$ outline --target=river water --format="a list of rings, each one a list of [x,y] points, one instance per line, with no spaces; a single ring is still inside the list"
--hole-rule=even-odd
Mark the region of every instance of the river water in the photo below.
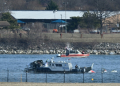
[[[4,55],[0,55],[0,82],[27,82],[35,82],[42,83],[40,82],[55,83],[64,83],[62,82],[69,83],[103,83],[101,82],[108,83],[119,83],[120,81],[120,56],[118,55],[90,55],[89,57],[85,58],[65,58],[55,57],[57,56],[56,54],[52,54],[48,55],[49,54],[37,55],[24,55],[18,54],[13,55],[3,54]],[[68,61],[68,59],[70,60],[73,65],[74,68],[76,64],[81,67],[88,67],[92,65],[93,62],[94,64],[93,70],[97,73],[91,74],[64,74],[40,74],[28,73],[24,72],[24,68],[31,62],[35,61],[36,60],[41,60],[46,61],[48,58],[49,60],[53,57],[54,57],[54,61]],[[102,74],[101,71],[102,68],[104,68],[108,71],[107,72]],[[117,72],[110,72],[113,70],[117,70]]]

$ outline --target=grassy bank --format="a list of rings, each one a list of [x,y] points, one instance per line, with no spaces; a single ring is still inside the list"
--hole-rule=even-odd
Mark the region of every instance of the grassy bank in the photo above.
[[[13,38],[16,40],[20,38],[27,39],[25,40],[29,39],[34,40],[32,39],[38,40],[42,38],[43,40],[47,40],[47,39],[56,41],[69,42],[109,42],[116,43],[120,43],[120,33],[115,33],[103,34],[103,36],[102,38],[100,34],[89,34],[81,33],[83,34],[77,33],[62,33],[62,37],[60,39],[60,33],[54,33],[50,32],[46,33],[37,31],[38,32],[32,31],[28,32],[30,31],[17,30],[19,31],[15,30],[16,31],[7,30],[0,30],[0,38],[5,38],[12,39],[10,38],[14,39]],[[20,33],[22,33],[21,35],[20,37]]]
[[[45,35],[49,37],[47,38],[58,41],[71,42],[109,42],[116,43],[120,43],[120,33],[115,33],[107,34],[103,34],[103,36],[102,38],[100,34],[82,34],[82,35],[78,33],[62,33],[62,38],[60,38],[60,33],[45,33],[42,35]]]

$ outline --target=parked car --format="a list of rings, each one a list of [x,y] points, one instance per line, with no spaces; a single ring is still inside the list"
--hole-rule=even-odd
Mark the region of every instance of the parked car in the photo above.
[[[23,27],[22,29],[28,31],[31,29],[27,27]]]
[[[113,28],[109,31],[112,33],[120,33],[120,30],[115,28]]]
[[[95,34],[96,33],[100,33],[100,30],[92,30],[89,32]]]

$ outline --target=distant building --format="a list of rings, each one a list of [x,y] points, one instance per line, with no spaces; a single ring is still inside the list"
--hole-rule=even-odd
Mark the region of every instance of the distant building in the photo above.
[[[54,11],[49,11],[43,10],[45,11],[10,11],[11,15],[16,19],[26,23],[33,22],[42,22],[49,23],[55,20],[61,19],[64,20],[69,21],[71,17],[79,17],[77,16],[82,17],[84,13],[84,11],[60,11],[52,12]]]
[[[85,11],[55,11],[57,12],[45,10],[43,11],[39,10],[37,11],[10,11],[11,15],[17,20],[19,25],[22,26],[27,25],[25,24],[31,23],[33,25],[37,22],[44,23],[44,27],[48,29],[56,29],[54,28],[58,29],[60,25],[65,25],[61,23],[59,23],[61,22],[57,23],[52,22],[56,20],[60,20],[60,19],[65,21],[68,22],[71,20],[71,17],[82,17]],[[104,27],[108,29],[109,27],[109,29],[116,26],[117,23],[117,26],[119,21],[120,23],[119,19],[120,21],[120,17],[117,15],[120,13],[116,14],[116,12],[111,12],[109,15],[109,17],[107,17],[104,19],[103,20],[104,23],[103,26]],[[90,11],[93,12],[95,11]]]
[[[48,29],[59,29],[61,25],[62,26],[67,24],[68,23],[60,22],[53,22],[57,20],[58,20],[62,21],[60,20],[64,20],[65,22],[69,22],[72,16],[73,17],[82,17],[84,13],[84,11],[60,11],[52,12],[54,11],[49,11],[43,10],[45,11],[10,11],[10,12],[13,17],[14,18],[16,19],[20,27],[21,25],[22,29],[25,25],[29,23],[30,24],[31,22],[31,25],[35,25],[33,24],[37,22],[43,23],[43,26]],[[64,31],[64,28],[62,28],[63,30],[61,31]]]
[[[0,21],[0,28],[1,28],[5,27],[10,26],[9,22],[5,21]]]

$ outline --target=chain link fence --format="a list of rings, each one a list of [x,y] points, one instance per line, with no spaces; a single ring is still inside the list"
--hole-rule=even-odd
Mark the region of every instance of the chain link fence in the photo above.
[[[18,72],[6,70],[8,71],[4,72],[6,71],[2,72],[1,70],[0,75],[0,82],[30,82],[45,83],[119,83],[120,81],[120,73],[116,72],[108,72],[102,73],[103,72],[89,73],[71,74],[65,74],[67,73],[59,74],[60,73],[56,74],[40,73],[36,73],[22,72],[20,73]]]

